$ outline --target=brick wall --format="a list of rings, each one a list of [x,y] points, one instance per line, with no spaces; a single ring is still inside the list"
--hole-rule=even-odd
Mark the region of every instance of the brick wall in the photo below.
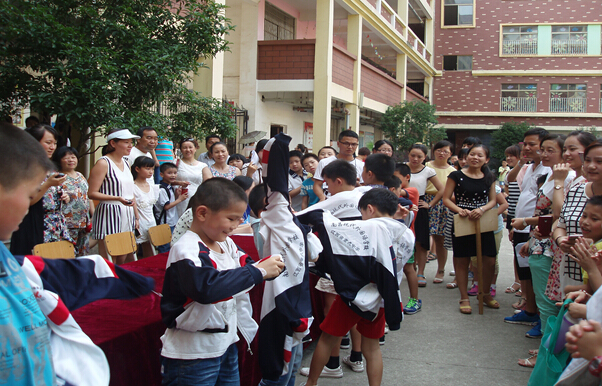
[[[258,61],[257,80],[263,80],[286,79],[314,79],[315,44],[315,40],[307,39],[301,40],[258,41]]]
[[[364,96],[387,105],[394,105],[400,103],[401,99],[401,94],[403,85],[379,70],[363,61],[362,62],[361,84],[360,91],[364,93]]]
[[[447,124],[469,124],[492,125],[500,125],[506,122],[513,121],[521,121],[537,126],[568,126],[577,129],[581,126],[587,127],[594,126],[602,126],[602,119],[592,118],[569,118],[527,117],[514,118],[512,117],[460,117],[438,116],[438,123],[444,126]]]
[[[333,57],[332,80],[333,82],[349,89],[353,90],[353,68],[356,57],[345,50],[341,47],[334,45],[333,48]]]

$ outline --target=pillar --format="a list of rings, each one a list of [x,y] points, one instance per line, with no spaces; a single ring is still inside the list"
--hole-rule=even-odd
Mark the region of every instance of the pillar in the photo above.
[[[330,145],[330,133],[332,94],[331,84],[332,80],[333,33],[333,28],[334,0],[317,0],[316,5],[316,40],[315,49],[314,80],[314,106],[313,125],[314,135],[313,139],[314,143],[314,149],[318,149],[326,145]]]
[[[362,15],[348,15],[347,32],[347,48],[350,53],[356,56],[356,59],[354,63],[353,80],[353,100],[351,104],[347,104],[346,107],[350,111],[349,124],[352,130],[359,134],[360,118],[360,114],[359,101],[361,89],[361,58],[362,26]]]
[[[396,80],[403,84],[401,99],[402,102],[406,100],[407,75],[407,54],[397,54],[396,75]]]

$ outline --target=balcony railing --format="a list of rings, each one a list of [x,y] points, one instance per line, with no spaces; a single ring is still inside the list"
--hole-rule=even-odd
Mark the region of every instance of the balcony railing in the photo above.
[[[538,44],[537,40],[529,41],[524,41],[510,40],[508,41],[504,41],[502,47],[502,54],[511,55],[536,55],[538,52]]]
[[[559,55],[568,55],[587,54],[587,47],[588,45],[586,40],[552,40],[552,54]]]
[[[500,111],[505,112],[535,112],[537,109],[537,98],[531,97],[501,97],[500,102]]]
[[[586,105],[587,99],[582,97],[558,98],[554,97],[550,99],[550,112],[586,112]]]

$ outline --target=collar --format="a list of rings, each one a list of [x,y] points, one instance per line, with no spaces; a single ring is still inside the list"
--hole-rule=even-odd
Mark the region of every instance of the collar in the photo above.
[[[299,175],[295,172],[290,169],[289,170],[289,175],[293,177],[294,178],[300,178],[302,181],[306,179],[307,177],[307,173],[304,169],[302,173],[304,175]]]

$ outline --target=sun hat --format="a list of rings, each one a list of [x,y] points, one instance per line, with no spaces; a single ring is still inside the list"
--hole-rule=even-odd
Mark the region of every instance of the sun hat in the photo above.
[[[140,136],[135,135],[130,132],[129,130],[124,128],[111,133],[107,136],[107,142],[114,139],[140,139]]]

